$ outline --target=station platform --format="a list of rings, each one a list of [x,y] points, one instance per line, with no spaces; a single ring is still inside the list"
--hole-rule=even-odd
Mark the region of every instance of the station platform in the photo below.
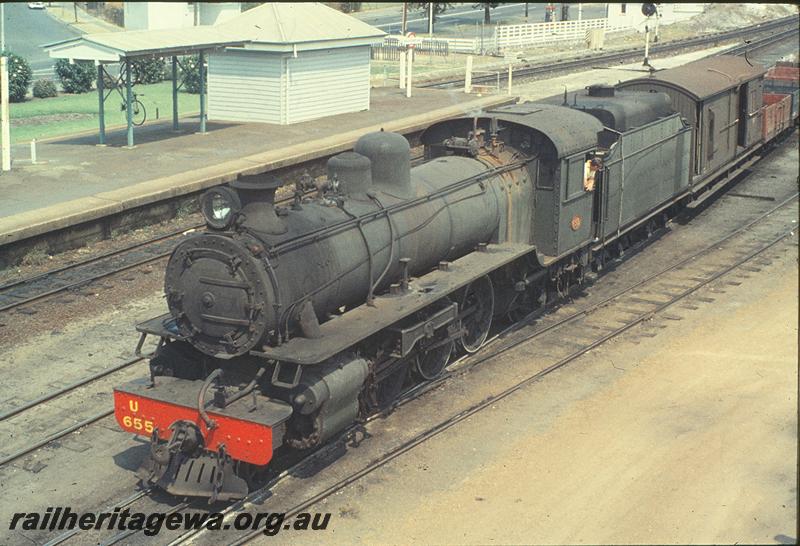
[[[91,133],[42,141],[37,144],[37,163],[32,165],[27,145],[14,146],[12,171],[0,173],[0,254],[4,246],[164,200],[201,191],[209,187],[233,181],[240,175],[258,174],[320,158],[351,149],[357,139],[367,132],[381,130],[410,134],[440,120],[516,101],[516,97],[495,95],[477,98],[456,90],[415,89],[411,98],[406,98],[402,90],[393,88],[373,88],[370,110],[333,116],[293,125],[249,124],[208,121],[206,134],[199,134],[199,117],[181,118],[181,131],[173,132],[170,120],[148,124],[137,129],[135,148],[126,147],[126,129],[107,130],[107,146],[97,146],[97,134]]]

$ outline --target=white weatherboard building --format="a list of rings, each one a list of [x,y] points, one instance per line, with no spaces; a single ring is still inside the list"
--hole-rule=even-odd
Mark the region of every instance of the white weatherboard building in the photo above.
[[[290,124],[332,115],[370,109],[370,45],[383,40],[384,32],[355,18],[318,3],[291,3],[275,2],[254,8],[214,27],[246,41],[243,47],[229,47],[208,57],[208,119],[213,120]]]
[[[126,30],[147,30],[184,28],[201,25],[214,25],[230,19],[241,13],[241,2],[124,2],[124,24]]]
[[[615,29],[633,28],[643,33],[648,20],[641,11],[642,3],[607,3],[608,28]],[[666,25],[688,19],[704,12],[706,4],[702,3],[656,3],[661,25]]]

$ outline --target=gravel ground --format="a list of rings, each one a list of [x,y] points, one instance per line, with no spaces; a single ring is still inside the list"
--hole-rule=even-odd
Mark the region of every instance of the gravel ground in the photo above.
[[[686,21],[661,26],[659,34],[662,42],[682,39],[752,25],[798,13],[798,8],[791,4],[741,4],[724,3],[709,5],[704,13]],[[416,65],[423,67],[424,72],[415,73],[414,80],[420,82],[444,78],[463,76],[466,54],[453,54],[448,57],[434,57],[421,55]],[[550,44],[540,46],[514,48],[511,52],[512,56],[517,55],[523,63],[543,63],[560,60],[566,55],[576,55],[588,52],[582,42],[558,43],[557,49]],[[607,33],[605,37],[604,50],[609,51],[640,45],[644,50],[644,35],[634,30]],[[373,85],[396,85],[397,62],[373,61],[374,70]],[[482,70],[486,71],[507,70],[508,61],[497,57],[476,55],[473,60],[475,72]],[[395,78],[385,83],[380,73],[384,64],[389,78]]]
[[[619,368],[630,368],[618,358],[597,368],[590,357],[587,365],[572,366],[568,384],[541,383],[525,400],[542,403],[516,416],[519,401],[498,406],[490,412],[497,420],[481,427],[474,424],[484,417],[475,417],[459,426],[460,433],[439,452],[433,442],[416,453],[433,453],[430,460],[403,458],[383,473],[375,474],[315,509],[335,514],[333,534],[323,538],[341,542],[398,542],[404,533],[420,542],[488,542],[488,538],[466,523],[464,514],[491,517],[480,511],[485,506],[500,510],[503,488],[512,491],[511,484],[489,488],[495,472],[485,475],[482,470],[507,465],[521,474],[506,476],[520,487],[534,488],[506,499],[522,507],[504,507],[514,518],[505,520],[506,536],[489,525],[483,533],[495,533],[506,542],[532,542],[538,538],[524,533],[533,526],[518,514],[523,509],[543,524],[548,522],[536,498],[551,499],[559,492],[558,481],[540,473],[529,481],[522,479],[531,468],[555,468],[567,451],[545,452],[540,439],[554,425],[554,419],[618,378]],[[70,505],[75,510],[99,510],[135,491],[133,471],[147,450],[145,442],[120,432],[110,417],[106,419],[0,469],[0,485],[5,491],[0,503],[0,514],[60,505]],[[145,297],[121,303],[64,325],[58,336],[40,335],[1,353],[0,370],[8,380],[0,393],[5,408],[74,380],[88,372],[130,355],[135,338],[131,324],[163,311],[160,292]],[[450,383],[380,422],[371,432],[372,438],[352,454],[316,474],[292,481],[291,491],[275,490],[275,498],[291,500],[350,471],[348,465],[361,466],[395,442],[438,419],[458,411],[530,373],[538,365],[535,345],[507,355],[506,359]],[[146,375],[144,364],[55,403],[45,412],[4,422],[0,431],[7,439],[2,449],[4,453],[32,437],[65,427],[89,413],[110,407],[110,385],[133,376]],[[636,410],[614,418],[614,427],[598,437],[597,425],[582,432],[594,432],[593,440],[599,442],[642,430]],[[764,284],[776,283],[776,270],[792,278],[796,273],[796,248],[788,261],[779,261],[756,277]],[[670,381],[649,398],[650,383],[638,383],[640,404],[648,400],[660,403],[681,390]],[[674,232],[683,248],[704,243],[708,219],[694,228]],[[664,245],[658,245],[631,259],[626,267],[665,263]],[[472,480],[481,485],[481,492],[467,491],[457,504],[448,505],[453,489]],[[677,337],[662,336],[662,350],[699,326],[687,316]],[[779,162],[761,163],[752,182],[764,181]],[[608,347],[649,343],[646,336],[635,333]],[[0,532],[0,543],[17,544],[30,534]],[[147,502],[146,510],[164,510],[171,500],[162,498]],[[430,529],[431,519],[423,517],[428,507],[438,515],[439,531]],[[728,215],[707,215],[718,226],[736,220]],[[743,283],[735,292],[752,295],[753,301],[759,301],[759,294]],[[292,540],[320,542],[320,534],[295,535]],[[593,461],[589,455],[575,462],[574,473]],[[95,543],[102,535],[89,533],[76,543]],[[223,538],[211,532],[200,543],[219,543]],[[769,513],[768,530],[785,521]],[[583,474],[585,487],[603,485],[602,480],[591,482],[591,475]],[[606,512],[607,526],[624,515]],[[738,314],[732,322],[749,328],[751,325]],[[696,344],[683,347],[686,351],[706,345],[695,337]],[[651,444],[639,443],[637,454],[646,453]],[[610,398],[615,403],[626,402],[626,394]],[[673,423],[670,412],[655,416]],[[701,321],[718,306],[709,304]],[[698,388],[715,377],[703,375]],[[157,543],[168,543],[170,535],[163,535]],[[727,316],[730,308],[720,308],[719,315]],[[564,510],[581,505],[577,494],[576,501]],[[782,341],[773,337],[766,340],[774,345]],[[537,482],[554,490],[536,489]],[[796,150],[796,138],[786,148]],[[793,463],[789,457],[781,458],[783,464]],[[135,543],[144,543],[147,537],[137,537]],[[744,187],[741,191],[755,193],[756,189]],[[760,405],[763,399],[756,397],[751,403]],[[773,442],[768,449],[784,449]],[[797,301],[786,294],[781,295],[787,301]],[[579,445],[588,452],[596,447]],[[604,481],[615,474],[602,474]],[[419,504],[423,497],[431,505]],[[783,491],[772,484],[776,494]],[[725,368],[720,362],[713,369]],[[405,488],[414,483],[413,492]]]
[[[0,313],[0,349],[13,347],[26,342],[38,335],[60,336],[66,328],[81,323],[82,319],[119,311],[130,302],[150,297],[160,298],[163,291],[164,270],[167,259],[162,259],[101,280],[7,312]],[[129,321],[130,333],[132,333],[133,321]]]
[[[672,320],[652,338],[630,335],[593,351],[575,363],[473,417],[392,462],[313,510],[332,512],[334,524],[323,540],[338,544],[612,544],[795,543],[797,499],[797,238],[791,248],[755,277],[735,276],[742,284],[722,294],[716,292],[714,305],[674,311],[682,320]],[[535,349],[507,355],[504,365],[512,370],[520,362],[536,363]],[[321,533],[291,535],[294,543],[317,543],[324,538]]]
[[[788,514],[796,508],[784,483],[794,483],[796,463],[785,445],[792,422],[787,416],[797,398],[784,398],[786,384],[796,385],[796,344],[789,348],[785,339],[796,339],[796,246],[792,254],[730,293],[731,301],[686,317],[672,333],[650,340],[630,339],[614,349],[630,351],[618,357],[585,358],[587,362],[536,392],[497,409],[496,418],[472,429],[472,420],[462,425],[458,438],[422,450],[430,459],[412,459],[330,501],[337,518],[334,540],[391,543],[407,536],[420,542],[510,542],[649,541],[698,542],[742,540],[760,542],[792,535]],[[131,355],[136,336],[132,324],[166,310],[161,295],[163,265],[156,264],[39,304],[26,313],[0,316],[0,370],[7,379],[0,396],[4,408],[81,377],[87,372]],[[60,504],[86,509],[103,507],[133,491],[132,472],[147,446],[119,432],[110,418],[23,460],[0,469],[0,484],[6,493],[0,504],[0,513]],[[28,428],[18,424],[2,428],[7,438],[16,438],[59,422],[74,422],[84,411],[111,406],[108,386],[61,401]],[[81,256],[80,249],[9,273],[27,275]],[[144,230],[106,241],[89,253],[154,234]],[[612,487],[631,473],[640,477],[634,489]],[[713,459],[709,446],[729,449],[731,457]],[[653,426],[665,423],[674,428],[648,436]],[[0,543],[18,543],[22,536],[0,535]],[[712,407],[716,393],[726,401],[716,414]],[[684,382],[684,376],[705,366],[694,381]],[[414,413],[387,423],[389,432]],[[466,382],[455,391],[478,396]],[[771,510],[756,511],[750,495]],[[666,506],[663,519],[651,515],[659,511],[658,499]],[[698,461],[698,473],[678,472]],[[760,461],[766,470],[755,472],[748,462]],[[710,503],[711,498],[724,500],[726,511]],[[138,366],[127,375],[144,376],[144,366]],[[492,381],[475,377],[484,389],[493,387]],[[318,542],[319,534],[291,538]],[[684,421],[695,427],[683,432],[677,430]],[[692,515],[681,512],[685,506],[698,507]],[[525,360],[518,358],[513,366],[524,370]],[[740,347],[733,342],[742,339],[754,344]],[[435,403],[418,411],[437,412]],[[750,370],[767,377],[760,384]],[[607,489],[615,503],[602,501]],[[629,452],[623,448],[629,440],[636,449]],[[576,514],[588,524],[576,527]],[[474,448],[478,455],[458,457]],[[758,353],[779,356],[759,360]],[[794,376],[787,379],[793,356]],[[743,428],[741,438],[731,423]],[[755,444],[759,458],[750,457]],[[172,230],[172,224],[152,229]],[[733,403],[747,402],[740,411]],[[703,528],[700,515],[709,515]],[[749,524],[751,516],[762,524]],[[388,502],[393,514],[384,513]],[[728,395],[742,392],[743,399]]]
[[[109,239],[102,240],[83,247],[51,255],[41,251],[35,251],[28,254],[19,265],[10,268],[0,269],[0,283],[5,283],[33,276],[54,269],[84,260],[162,235],[183,229],[189,229],[203,222],[199,213],[181,215],[175,219],[133,230],[113,233]]]

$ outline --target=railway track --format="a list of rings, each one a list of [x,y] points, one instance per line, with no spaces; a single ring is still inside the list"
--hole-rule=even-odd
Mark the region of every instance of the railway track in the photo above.
[[[759,213],[736,229],[671,264],[613,292],[601,293],[587,305],[560,301],[545,314],[539,312],[495,334],[478,354],[465,356],[452,363],[440,378],[410,390],[399,399],[395,406],[402,406],[481,365],[489,365],[507,352],[536,340],[537,351],[547,355],[545,362],[538,365],[538,370],[519,382],[405,440],[365,466],[293,505],[286,513],[288,518],[320,502],[419,445],[534,382],[567,365],[594,349],[655,317],[674,320],[666,311],[680,303],[691,305],[692,296],[702,303],[710,299],[697,293],[710,285],[726,282],[727,276],[738,270],[752,271],[752,264],[795,233],[798,196],[796,192]],[[288,481],[299,469],[327,456],[336,446],[334,442],[284,470],[246,498],[222,510],[228,521],[253,504],[266,500],[274,487]],[[184,533],[169,544],[175,545],[189,543],[203,536],[203,530]],[[137,531],[125,531],[101,542],[108,545],[129,540]],[[170,508],[169,512],[201,509],[198,502],[186,501]],[[225,542],[244,544],[262,532],[258,530]],[[585,340],[578,345],[564,343],[564,330],[568,326],[571,339]],[[67,533],[47,544],[58,544],[71,538],[76,533]],[[352,429],[341,435],[339,443],[344,442],[359,431]],[[366,427],[383,414],[373,416],[366,422]],[[731,200],[749,195],[732,193]],[[139,500],[149,494],[147,490],[137,494]],[[753,200],[763,205],[766,199]],[[727,281],[732,286],[740,283]]]
[[[69,394],[109,376],[122,371],[137,363],[141,362],[144,358],[134,356],[116,365],[97,372],[58,389],[53,390],[42,396],[28,401],[8,409],[0,413],[0,423],[25,414],[61,397]],[[98,412],[29,444],[4,455],[0,456],[0,466],[10,463],[73,432],[110,416],[114,411],[110,409]],[[763,218],[773,213],[778,209],[773,208],[768,210],[753,220],[734,231],[724,239],[715,243],[710,248],[743,231],[748,230]],[[582,310],[577,314],[586,313],[591,311]],[[524,319],[520,325],[527,324]],[[662,274],[669,270],[665,270],[658,274]],[[631,249],[628,254],[636,251]],[[573,320],[577,315],[568,319]],[[687,212],[683,214],[697,214]],[[544,311],[550,311],[549,307]],[[442,377],[448,377],[447,373]]]
[[[8,282],[0,286],[0,313],[17,309],[65,292],[85,287],[96,281],[168,258],[176,245],[184,236],[205,227],[205,223],[197,223],[184,228],[157,235],[146,240],[138,242],[44,272]],[[292,202],[293,196],[276,199],[276,205],[286,205]],[[420,162],[423,158],[420,154],[412,158],[412,165]]]
[[[380,457],[315,494],[300,501],[284,512],[287,519],[307,510],[397,458],[445,431],[559,369],[575,361],[585,354],[672,307],[687,300],[705,287],[722,280],[730,273],[744,267],[795,233],[796,224],[787,224],[787,220],[797,216],[797,194],[778,205],[762,217],[716,243],[588,308],[580,310],[549,325],[529,331],[514,327],[516,334],[505,338],[509,331],[497,338],[489,347],[494,349],[456,361],[442,378],[427,384],[402,402],[417,398],[452,377],[494,360],[502,354],[539,338],[537,349],[544,343],[548,362],[536,372],[404,441]],[[633,294],[645,289],[669,296],[665,301],[631,300]],[[566,325],[570,327],[571,337],[589,340],[576,349],[564,344],[560,329]],[[262,534],[262,529],[256,529],[226,542],[232,545],[246,544]],[[260,502],[266,491],[258,491],[240,503],[241,507],[228,512],[228,518],[245,508],[248,503]],[[195,541],[203,532],[188,533],[169,544],[172,546]],[[598,313],[607,315],[600,321],[606,324],[619,323],[617,327],[598,332]],[[682,282],[681,287],[670,291],[663,287],[666,281],[670,283]],[[628,310],[635,302],[640,307],[631,315]]]
[[[650,50],[650,57],[668,54],[672,54],[684,49],[702,47],[742,37],[751,37],[754,33],[773,32],[772,34],[738,46],[724,52],[724,54],[741,55],[746,52],[756,50],[785,39],[798,32],[797,25],[797,17],[792,16],[759,25],[676,41],[651,45]],[[515,79],[533,78],[595,67],[599,65],[607,65],[620,64],[642,59],[642,47],[634,47],[598,55],[593,55],[544,64],[528,65],[515,69],[513,75]],[[489,84],[507,81],[507,71],[503,69],[494,74],[484,75],[473,75],[472,80],[473,85]],[[457,79],[439,80],[417,84],[418,87],[437,88],[448,88],[464,86],[464,78]]]
[[[144,265],[154,262],[167,256],[182,235],[201,226],[197,225],[189,228],[173,231],[105,253],[35,275],[9,282],[0,286],[0,312],[8,311],[46,298],[63,292],[80,288],[94,281]]]
[[[0,312],[9,311],[66,291],[80,288],[94,281],[158,261],[167,257],[176,243],[185,232],[202,227],[201,223],[188,228],[171,232],[46,272],[0,285]],[[728,50],[726,54],[739,54],[760,49],[798,32],[796,17],[790,17],[743,29],[739,29],[673,42],[653,45],[650,52],[654,55],[663,54],[690,47],[697,47],[756,33],[774,31],[773,34]],[[542,65],[528,66],[518,69],[515,73],[516,78],[535,77],[552,73],[591,67],[599,63],[619,63],[641,55],[640,47],[625,50]],[[418,86],[444,88],[463,84],[463,79],[422,83]],[[473,83],[478,84],[496,81],[495,75],[473,77]],[[499,73],[500,81],[504,81],[505,73]],[[787,30],[779,31],[785,27],[791,27]]]
[[[186,228],[173,231],[139,242],[26,278],[19,279],[0,285],[0,313],[14,310],[64,292],[84,287],[93,282],[167,258],[182,236],[196,229],[202,228],[204,224],[199,223]],[[796,17],[790,17],[743,29],[739,29],[673,42],[654,45],[651,49],[653,56],[689,47],[697,47],[759,32],[775,31],[774,33],[751,42],[734,47],[724,53],[738,55],[757,50],[784,39],[798,32]],[[528,66],[517,70],[514,74],[517,78],[536,77],[555,72],[562,72],[591,67],[598,64],[620,63],[642,55],[639,47],[595,56],[591,56],[543,65]],[[420,83],[420,87],[445,88],[463,84],[463,79]],[[473,77],[473,83],[478,84],[496,81],[495,75]],[[287,204],[292,198],[278,199],[278,204]],[[507,76],[501,73],[500,82]],[[420,161],[422,157],[415,157],[413,161]],[[779,31],[788,26],[792,26],[786,30]]]
[[[703,251],[699,252],[651,277],[646,278],[635,285],[598,304],[594,304],[588,309],[579,310],[566,319],[558,319],[558,324],[549,326],[535,334],[518,337],[516,342],[509,345],[506,341],[527,326],[530,320],[497,334],[479,357],[465,357],[451,365],[448,372],[440,379],[413,391],[401,400],[401,404],[417,398],[449,378],[495,358],[500,354],[540,336],[552,331],[556,332],[562,325],[585,319],[589,317],[596,318],[598,313],[617,304],[623,298],[621,305],[626,309],[637,306],[644,307],[651,306],[650,310],[644,309],[638,318],[622,329],[619,328],[609,331],[607,335],[597,340],[581,353],[570,360],[571,354],[554,363],[547,373],[567,364],[582,354],[617,336],[690,296],[707,285],[718,280],[732,271],[754,260],[785,239],[794,230],[788,230],[779,233],[770,241],[767,233],[771,228],[765,227],[767,218],[773,220],[785,212],[787,206],[791,206],[791,215],[777,218],[787,226],[786,219],[796,217],[795,202],[798,196],[794,195],[735,232],[718,241]],[[140,360],[135,359],[75,383],[39,399],[33,400],[0,415],[1,422],[92,382],[124,368]],[[0,459],[0,465],[13,461],[61,437],[110,415],[113,411],[105,411],[48,437],[31,446]],[[689,269],[696,264],[690,262],[701,259],[711,260],[711,250],[721,253],[715,259],[726,267],[715,271],[710,278],[703,280],[708,274],[709,264],[694,273]],[[743,255],[731,253],[734,248],[728,248],[729,239],[735,236],[744,237],[748,234],[752,236],[753,241],[736,241],[737,248],[748,251]],[[655,289],[651,285],[647,285],[659,276],[662,282],[667,278],[665,285],[679,286],[680,293],[672,294],[667,288]],[[645,296],[655,294],[670,298],[665,301],[656,301],[638,296],[640,290]],[[692,276],[688,279],[694,283],[700,283],[682,288],[680,284],[687,270]],[[461,421],[460,419],[442,428],[426,437],[409,449]],[[626,318],[618,317],[607,321],[623,323]],[[719,248],[712,248],[724,244],[730,254],[726,254]],[[662,277],[675,272],[679,273],[678,278]],[[390,458],[380,465],[384,464],[408,450],[407,449]],[[360,474],[341,488],[345,487],[365,474]],[[499,400],[516,391],[512,391],[493,401]],[[299,511],[310,505],[300,505]],[[176,511],[189,507],[188,503]],[[128,533],[122,538],[126,538],[135,533]],[[536,381],[532,375],[528,380]],[[475,414],[481,408],[466,416]],[[748,197],[745,193],[739,196]],[[623,300],[627,296],[631,297],[627,300]],[[492,352],[492,347],[498,350]],[[711,264],[715,267],[720,264]]]

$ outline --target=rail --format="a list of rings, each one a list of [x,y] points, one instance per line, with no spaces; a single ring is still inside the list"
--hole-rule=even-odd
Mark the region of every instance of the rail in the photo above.
[[[723,41],[744,37],[751,38],[754,34],[772,32],[771,34],[751,42],[736,46],[724,54],[742,54],[747,51],[755,50],[790,36],[797,31],[798,16],[792,16],[748,27],[680,40],[656,44],[650,47],[650,57],[672,53],[689,48],[702,47],[711,44],[717,45]],[[527,64],[514,69],[513,78],[539,77],[545,75],[584,69],[605,64],[609,65],[642,58],[642,50],[639,46],[596,55],[585,55],[575,58],[540,64]],[[464,77],[454,79],[438,80],[417,84],[418,87],[431,88],[464,87]],[[496,82],[496,76],[494,72],[490,74],[472,77],[472,85],[491,84]],[[500,71],[500,81],[506,81],[507,75]]]
[[[592,335],[590,331],[598,331],[592,326],[585,327],[587,340],[576,350],[561,343],[561,349],[567,353],[561,358],[556,357],[541,369],[506,388],[455,414],[438,422],[392,448],[354,472],[350,473],[322,490],[303,499],[286,512],[286,517],[291,517],[330,497],[393,460],[474,415],[489,408],[521,389],[568,365],[594,349],[622,335],[638,325],[650,320],[656,315],[676,305],[770,250],[793,234],[793,229],[788,228],[773,236],[753,250],[737,257],[709,276],[689,283],[676,294],[672,294],[667,301],[650,302],[646,309],[626,318],[621,326]],[[449,366],[449,373],[407,393],[397,405],[402,405],[440,386],[443,382],[493,360],[510,350],[551,332],[558,336],[560,327],[569,324],[574,339],[574,321],[588,317],[601,310],[613,310],[612,302],[625,307],[624,297],[643,285],[656,282],[665,274],[698,267],[693,261],[700,256],[713,255],[719,248],[713,245],[701,250],[690,257],[622,290],[587,309],[579,311],[546,327],[535,329],[518,337],[505,337],[514,330],[508,329],[493,338],[493,343],[500,346],[493,352],[465,356]],[[247,505],[263,503],[271,493],[264,487],[226,510],[226,518],[233,517]],[[262,529],[257,529],[225,542],[234,545],[246,544],[261,535]],[[192,531],[171,542],[171,546],[188,543],[197,538],[204,531]],[[755,223],[749,225],[724,239],[727,241],[753,227]],[[796,195],[772,210],[774,211],[797,199]]]
[[[403,405],[478,366],[492,361],[502,354],[534,339],[552,333],[552,342],[569,353],[562,357],[556,354],[543,369],[457,414],[436,423],[411,439],[391,448],[366,466],[297,504],[287,515],[297,512],[327,497],[461,421],[577,359],[591,350],[639,325],[763,254],[794,234],[797,194],[792,187],[792,194],[766,210],[760,210],[755,217],[721,237],[674,262],[661,267],[654,262],[654,270],[643,276],[632,276],[633,282],[607,295],[601,294],[586,306],[569,303],[574,310],[562,317],[552,315],[552,322],[546,325],[539,324],[525,331],[543,311],[533,313],[494,335],[480,353],[465,356],[452,363],[444,374],[434,381],[422,384],[404,393],[395,406]],[[626,318],[624,324],[609,331],[597,331],[595,327],[586,328],[586,339],[577,350],[561,343],[561,327],[569,325],[569,330],[574,337],[577,321],[604,312],[615,313],[632,305],[624,298],[640,292],[644,287],[651,287],[653,292],[664,293],[666,285],[679,292],[669,294],[668,302],[632,298],[638,305],[646,308]],[[261,502],[269,498],[273,486],[296,475],[295,471],[319,458],[324,461],[325,453],[336,449],[332,443],[279,474],[265,485],[222,511],[226,519],[253,503]],[[198,538],[202,531],[189,531],[169,544],[183,544]],[[122,542],[137,531],[125,531],[103,542],[109,544]],[[47,544],[59,544],[78,533],[70,531]],[[235,544],[246,543],[256,535],[249,534],[235,538]],[[354,435],[357,431],[350,429],[340,435],[337,444]],[[185,501],[172,509],[177,511],[189,508]],[[133,495],[135,500],[148,494],[150,490]],[[550,310],[560,302],[553,302],[544,311]],[[368,423],[380,415],[368,418]]]

